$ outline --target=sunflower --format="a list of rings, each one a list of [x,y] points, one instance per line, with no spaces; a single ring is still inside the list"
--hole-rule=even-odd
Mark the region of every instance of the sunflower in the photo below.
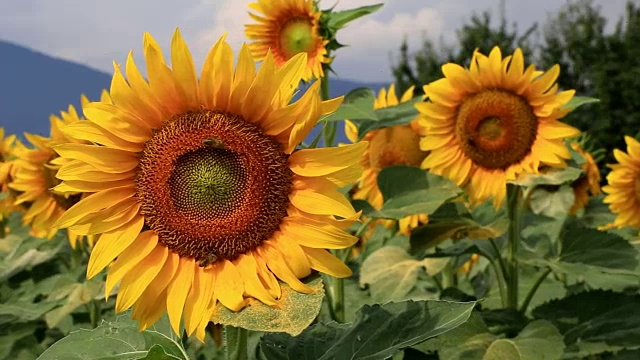
[[[249,4],[249,7],[260,14],[248,13],[258,24],[245,24],[245,33],[248,39],[256,41],[248,45],[256,60],[264,60],[270,50],[274,56],[277,67],[281,67],[287,61],[296,55],[302,53],[307,53],[307,62],[302,77],[305,81],[314,78],[318,79],[324,76],[323,65],[331,62],[325,47],[329,41],[323,38],[320,34],[319,22],[321,14],[316,8],[315,0],[258,0],[257,2]]]
[[[60,228],[54,225],[64,212],[80,199],[81,193],[76,191],[65,194],[56,193],[53,189],[61,183],[56,177],[56,173],[61,164],[65,162],[52,148],[57,145],[77,141],[65,135],[61,130],[64,126],[81,121],[74,106],[70,105],[67,112],[63,111],[60,116],[50,115],[50,138],[34,134],[24,133],[27,139],[33,147],[28,147],[21,143],[17,143],[14,152],[16,158],[14,162],[15,174],[9,188],[19,193],[15,200],[15,205],[24,205],[27,209],[22,218],[23,225],[31,225],[31,234],[40,237],[52,238]],[[69,241],[74,248],[81,236],[68,230]],[[88,102],[84,96],[82,102]]]
[[[607,194],[603,201],[608,204],[611,211],[617,215],[612,225],[614,227],[622,227],[627,226],[640,227],[640,143],[632,137],[625,136],[628,153],[614,148],[614,156],[619,164],[608,165],[612,170],[607,177],[608,184],[601,189]]]
[[[0,191],[2,198],[0,198],[0,222],[8,216],[15,210],[14,202],[15,200],[7,185],[15,172],[12,159],[12,151],[16,139],[15,135],[10,135],[5,137],[5,129],[0,126]],[[2,223],[0,226],[4,226]]]
[[[364,170],[362,177],[353,192],[353,198],[367,201],[376,209],[381,209],[384,200],[377,183],[377,177],[381,170],[387,167],[398,165],[419,166],[427,153],[420,149],[420,139],[421,131],[416,119],[407,125],[401,125],[370,131],[363,136],[362,141],[366,141],[369,145],[361,159],[361,163]],[[396,105],[410,100],[413,96],[414,92],[412,87],[405,91],[399,101],[397,97],[394,83],[387,90],[382,88],[379,92],[374,104],[374,109],[378,109]],[[400,231],[406,234],[421,223],[426,223],[428,219],[427,215],[420,215],[407,216],[398,222]],[[358,134],[357,127],[350,121],[345,121],[345,132],[348,139],[353,143],[357,142]],[[387,227],[395,226],[395,220],[383,221]]]
[[[590,153],[582,148],[579,144],[574,142],[570,146],[581,155],[586,161],[581,165],[581,169],[585,172],[572,185],[575,197],[574,203],[570,211],[571,214],[576,214],[578,210],[584,208],[589,201],[589,197],[601,194],[600,183],[601,177],[599,169],[594,159]]]
[[[322,115],[334,111],[343,99],[320,101],[319,82],[315,82],[297,102],[289,103],[305,69],[306,53],[296,56],[277,69],[274,57],[268,54],[257,72],[249,47],[242,46],[235,69],[232,50],[223,37],[210,49],[198,80],[189,49],[177,29],[171,43],[171,68],[167,66],[160,47],[149,33],[145,34],[143,45],[149,82],[138,71],[130,52],[126,62],[126,80],[116,64],[110,92],[114,104],[92,103],[83,109],[88,121],[67,126],[65,133],[94,144],[66,144],[57,146],[56,151],[71,162],[60,167],[58,175],[68,189],[93,193],[69,209],[56,224],[84,234],[101,234],[89,260],[87,275],[90,279],[110,264],[106,282],[107,295],[120,283],[115,311],[133,307],[132,314],[142,329],[149,327],[166,311],[174,331],[178,332],[182,318],[187,332],[203,340],[205,328],[218,301],[228,309],[239,311],[252,300],[276,307],[281,294],[280,279],[298,292],[307,293],[313,290],[300,281],[314,269],[338,277],[350,276],[350,269],[325,249],[349,247],[358,239],[344,231],[360,216],[337,189],[356,180],[363,172],[357,162],[367,144],[331,148],[294,150]]]
[[[475,52],[469,69],[450,63],[442,66],[445,77],[424,86],[424,91],[431,101],[415,105],[421,114],[421,126],[425,128],[425,135],[421,141],[421,149],[430,152],[421,165],[435,174],[446,176],[466,189],[472,204],[477,204],[491,197],[496,208],[502,203],[506,194],[506,182],[515,178],[519,173],[537,173],[540,166],[566,167],[565,159],[570,159],[570,153],[563,139],[579,135],[578,130],[557,120],[571,110],[561,107],[573,97],[574,90],[558,92],[558,85],[554,83],[559,74],[559,66],[555,65],[546,72],[537,71],[532,64],[525,69],[522,51],[518,48],[514,54],[503,59],[499,47],[494,47],[489,56]]]

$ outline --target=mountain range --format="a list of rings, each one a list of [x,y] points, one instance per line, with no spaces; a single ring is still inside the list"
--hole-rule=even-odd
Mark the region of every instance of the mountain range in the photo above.
[[[80,111],[80,94],[84,94],[91,100],[97,100],[102,90],[110,88],[111,74],[96,70],[81,64],[60,59],[8,42],[0,41],[0,61],[2,68],[0,75],[0,127],[4,127],[7,134],[14,133],[21,137],[24,132],[29,132],[49,136],[49,115],[58,114],[72,104]],[[378,83],[366,83],[340,79],[333,77],[330,83],[330,95],[333,97],[345,94],[350,90],[359,87],[370,87],[375,91],[388,84]],[[336,139],[342,142],[346,141],[341,129]],[[315,129],[311,136],[319,130]]]

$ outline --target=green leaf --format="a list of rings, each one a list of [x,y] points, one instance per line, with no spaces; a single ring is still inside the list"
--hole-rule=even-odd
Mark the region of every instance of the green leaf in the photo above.
[[[24,338],[33,334],[37,329],[39,325],[32,323],[25,324],[15,324],[9,325],[3,328],[1,332],[6,332],[0,336],[0,359],[9,359],[9,356],[11,353],[15,343]]]
[[[95,278],[81,283],[75,283],[65,287],[62,293],[58,292],[52,293],[49,297],[50,300],[65,300],[64,305],[49,312],[45,315],[45,320],[50,328],[54,327],[59,323],[67,316],[71,314],[74,310],[80,306],[85,304],[98,297],[103,297],[103,289],[104,283],[100,280]]]
[[[328,22],[328,26],[333,30],[337,30],[342,28],[348,23],[361,17],[372,13],[380,9],[383,5],[383,3],[379,4],[364,6],[358,8],[334,12],[332,11],[328,13],[329,18]]]
[[[369,285],[369,290],[373,299],[377,302],[382,303],[393,301],[407,300],[407,296],[414,288],[417,282],[419,274],[426,270],[427,274],[432,276],[440,272],[448,262],[448,259],[429,259],[417,260],[413,258],[402,248],[395,246],[385,246],[374,252],[366,258],[362,265],[360,273],[360,286]]]
[[[540,185],[560,185],[573,182],[580,177],[584,170],[572,167],[566,167],[564,168],[552,168],[545,172],[537,174],[525,173],[520,174],[515,180],[509,181],[509,183],[522,186],[530,187]]]
[[[13,302],[0,304],[0,325],[3,325],[11,323],[23,323],[33,321],[42,317],[48,312],[64,303],[64,300],[50,301],[43,301],[35,303],[34,302],[23,300]]]
[[[615,269],[581,263],[572,263],[549,260],[538,259],[536,260],[528,260],[527,262],[533,265],[544,267],[548,267],[558,276],[564,279],[566,285],[584,284],[591,289],[596,289],[622,291],[626,289],[640,286],[640,274],[635,271],[620,269]]]
[[[385,359],[402,349],[419,343],[452,330],[467,321],[476,302],[460,303],[441,301],[406,301],[397,303],[389,303],[382,305],[365,306],[359,310],[355,322],[350,324],[324,323],[313,325],[296,338],[283,334],[267,334],[262,338],[261,349],[268,359],[322,360],[333,359],[339,360],[354,359],[370,360],[377,359]]]
[[[62,236],[57,236],[50,240],[34,237],[20,231],[5,236],[0,243],[0,255],[5,255],[0,257],[0,281],[7,279],[23,270],[28,269],[53,259],[68,243]]]
[[[370,120],[362,119],[356,122],[358,130],[358,140],[361,140],[368,132],[373,130],[395,126],[406,125],[416,118],[418,114],[415,104],[421,101],[422,97],[421,96],[417,96],[407,101],[394,106],[391,106],[375,110],[377,120]]]
[[[502,360],[507,359],[520,360],[554,360],[562,358],[564,347],[563,339],[557,328],[550,322],[543,320],[536,320],[527,325],[514,339],[498,339],[491,344],[484,355],[483,360]]]
[[[228,325],[254,331],[281,332],[296,335],[302,332],[316,317],[320,311],[324,295],[323,282],[318,278],[306,284],[315,291],[310,294],[304,294],[293,290],[288,286],[281,283],[282,295],[276,308],[256,301],[249,306],[238,312],[234,312],[218,303],[210,321],[221,324]]]
[[[385,201],[381,209],[371,214],[370,217],[399,220],[409,215],[420,214],[430,214],[437,210],[444,202],[457,196],[462,192],[460,188],[448,179],[425,171],[417,167],[403,166],[393,166],[382,169],[378,176],[378,185]]]
[[[569,109],[572,111],[581,106],[586,104],[600,102],[600,100],[596,98],[581,96],[574,96],[570,101],[563,106],[562,105],[562,109]]]
[[[640,295],[618,293],[597,290],[575,294],[559,300],[555,300],[540,306],[533,310],[532,315],[537,318],[545,319],[554,323],[564,335],[565,344],[569,345],[584,342],[596,343],[603,342],[609,345],[622,346],[637,346],[640,342],[640,313],[637,308],[640,301]]]
[[[638,265],[638,251],[628,241],[617,235],[596,230],[584,227],[574,221],[567,224],[562,234],[563,241],[563,245],[559,261],[573,263],[581,263],[608,268],[634,270]]]
[[[374,110],[375,96],[374,92],[370,89],[365,87],[361,87],[352,90],[347,93],[340,107],[334,112],[322,118],[321,121],[336,121],[348,119],[353,120],[365,119],[370,120],[378,120],[377,116]]]
[[[168,322],[165,315],[162,322],[143,332],[138,331],[138,323],[131,319],[129,313],[117,317],[114,322],[104,322],[93,330],[79,330],[72,333],[55,343],[44,352],[38,359],[43,360],[66,359],[64,360],[99,359],[103,360],[130,359],[187,359],[185,352],[172,333],[163,329],[159,331],[160,327],[167,328],[161,325],[163,321]]]

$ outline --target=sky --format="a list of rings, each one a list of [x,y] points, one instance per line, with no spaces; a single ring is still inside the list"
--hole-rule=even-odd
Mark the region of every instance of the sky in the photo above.
[[[113,70],[112,61],[123,64],[129,51],[133,49],[137,64],[143,65],[142,50],[142,34],[149,31],[167,53],[174,28],[179,27],[199,68],[210,48],[224,32],[236,54],[244,40],[244,24],[251,22],[248,13],[248,0],[120,0],[98,1],[76,0],[0,0],[0,39],[31,48],[52,56],[80,63],[111,74]],[[355,21],[338,33],[338,41],[349,46],[338,50],[333,67],[340,78],[365,82],[392,82],[391,67],[403,38],[408,37],[410,50],[418,50],[424,37],[449,42],[455,38],[455,32],[472,14],[488,10],[498,19],[500,0],[339,0],[321,0],[320,6],[323,10],[336,4],[337,10],[384,2],[383,8],[373,15]],[[515,23],[523,31],[535,22],[542,23],[569,0],[505,0],[506,19]],[[609,30],[624,12],[625,0],[594,0],[602,9],[601,13],[609,19]]]

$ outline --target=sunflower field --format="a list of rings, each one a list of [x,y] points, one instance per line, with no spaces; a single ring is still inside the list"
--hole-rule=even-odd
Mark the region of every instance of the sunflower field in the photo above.
[[[469,63],[440,63],[441,77],[423,84],[379,89],[357,88],[338,98],[329,97],[332,60],[340,54],[339,30],[378,10],[383,4],[338,11],[311,0],[260,0],[247,6],[254,23],[245,24],[246,45],[233,50],[223,34],[212,46],[200,70],[178,28],[166,54],[150,33],[143,34],[143,55],[115,65],[111,85],[98,100],[82,97],[81,110],[72,106],[50,118],[50,136],[0,134],[0,358],[13,359],[450,359],[640,359],[640,144],[633,134],[618,134],[627,147],[607,150],[613,161],[602,176],[588,130],[570,125],[564,118],[599,101],[557,83],[563,66],[536,67],[522,49],[503,49],[498,43],[488,51],[472,50]],[[347,142],[335,141],[344,132]],[[146,75],[138,70],[144,60]]]

